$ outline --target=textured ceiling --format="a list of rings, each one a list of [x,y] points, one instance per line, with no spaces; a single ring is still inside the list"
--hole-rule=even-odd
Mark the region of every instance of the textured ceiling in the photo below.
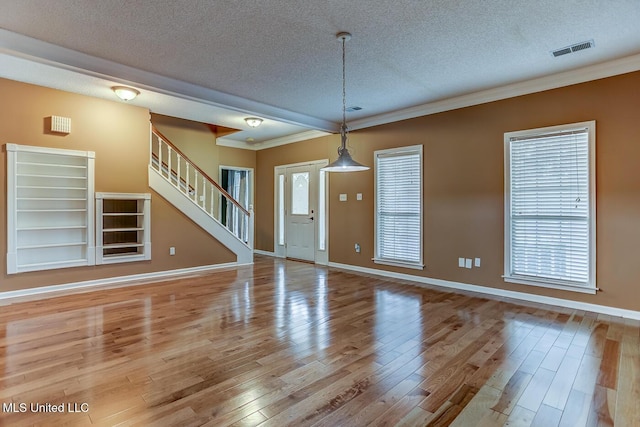
[[[0,0],[0,28],[105,60],[233,96],[228,103],[232,109],[260,113],[262,107],[269,117],[307,128],[327,130],[327,126],[318,125],[321,121],[338,122],[341,117],[341,47],[334,34],[348,30],[354,36],[347,44],[347,104],[363,107],[361,111],[349,113],[348,121],[362,119],[437,101],[617,59],[640,53],[640,0],[634,0],[374,0],[319,0],[315,1],[271,0],[135,0],[55,0]],[[589,39],[595,40],[595,48],[556,58],[549,51]],[[252,101],[247,106],[233,105],[238,99]],[[287,111],[299,115],[299,120],[290,119]]]

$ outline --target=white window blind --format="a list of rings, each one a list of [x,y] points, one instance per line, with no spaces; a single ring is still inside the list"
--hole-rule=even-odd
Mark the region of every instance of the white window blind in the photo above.
[[[506,242],[505,277],[569,286],[594,287],[594,212],[591,145],[594,129],[583,125],[578,127],[564,126],[551,132],[540,130],[524,134],[505,136],[509,167],[507,174],[507,210]]]
[[[405,148],[375,151],[376,198],[376,246],[374,262],[417,268],[423,268],[422,259],[422,146],[415,146]]]

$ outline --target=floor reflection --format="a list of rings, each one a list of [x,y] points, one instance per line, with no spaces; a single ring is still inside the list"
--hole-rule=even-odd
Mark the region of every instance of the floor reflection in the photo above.
[[[91,423],[114,426],[131,418],[139,425],[172,425],[168,417],[181,413],[194,426],[214,420],[222,425],[244,424],[303,425],[326,421],[325,425],[350,425],[340,414],[354,415],[365,426],[385,413],[392,415],[381,424],[396,425],[408,414],[424,416],[417,425],[440,411],[460,410],[477,396],[505,421],[517,405],[536,415],[528,405],[536,399],[545,404],[562,406],[580,393],[596,396],[593,401],[606,403],[606,390],[626,390],[614,396],[631,402],[639,380],[633,369],[639,358],[628,350],[640,341],[640,329],[592,313],[522,303],[518,305],[469,293],[445,292],[309,264],[263,257],[254,265],[154,284],[115,289],[2,307],[0,314],[0,389],[11,402],[89,402]],[[24,425],[43,424],[36,416],[20,421]],[[590,399],[581,400],[583,415],[593,406]],[[544,380],[546,389],[538,393],[539,380]],[[81,421],[61,418],[59,424]],[[160,409],[167,418],[154,418]],[[11,422],[22,414],[11,414]]]
[[[312,282],[311,287],[308,281],[295,282],[287,279],[286,263],[278,265],[275,280],[275,293],[274,297],[275,303],[274,320],[275,332],[280,340],[289,340],[301,348],[317,350],[325,347],[330,340],[328,294],[326,273],[320,272],[314,276],[309,278]]]

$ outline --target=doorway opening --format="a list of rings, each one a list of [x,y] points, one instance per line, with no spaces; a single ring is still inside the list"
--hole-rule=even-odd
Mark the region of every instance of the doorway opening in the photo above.
[[[253,206],[253,195],[252,191],[253,185],[253,169],[224,166],[219,166],[220,175],[219,180],[221,187],[243,207],[248,210]],[[219,216],[221,223],[245,242],[249,241],[249,218],[245,215],[241,215],[238,209],[224,197],[220,196],[219,207],[220,211]]]

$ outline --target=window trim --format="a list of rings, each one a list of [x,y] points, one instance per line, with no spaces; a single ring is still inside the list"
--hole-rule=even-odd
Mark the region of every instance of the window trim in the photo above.
[[[595,150],[596,124],[595,120],[547,127],[545,127],[504,133],[504,273],[503,278],[505,282],[594,294],[598,289],[596,285],[596,179]],[[587,283],[581,284],[574,282],[542,278],[538,279],[534,277],[516,274],[511,274],[511,163],[510,141],[514,138],[531,137],[554,133],[572,131],[570,130],[587,129],[588,136],[589,214],[588,220],[589,240],[589,279]]]
[[[424,263],[424,168],[423,145],[414,145],[412,146],[400,147],[374,151],[374,256],[372,259],[373,263],[379,264],[414,269],[423,270],[425,266]],[[378,187],[377,183],[378,165],[379,156],[391,155],[407,155],[418,154],[420,158],[420,211],[419,215],[420,221],[419,258],[419,262],[409,262],[400,260],[384,258],[379,257],[378,228]]]

